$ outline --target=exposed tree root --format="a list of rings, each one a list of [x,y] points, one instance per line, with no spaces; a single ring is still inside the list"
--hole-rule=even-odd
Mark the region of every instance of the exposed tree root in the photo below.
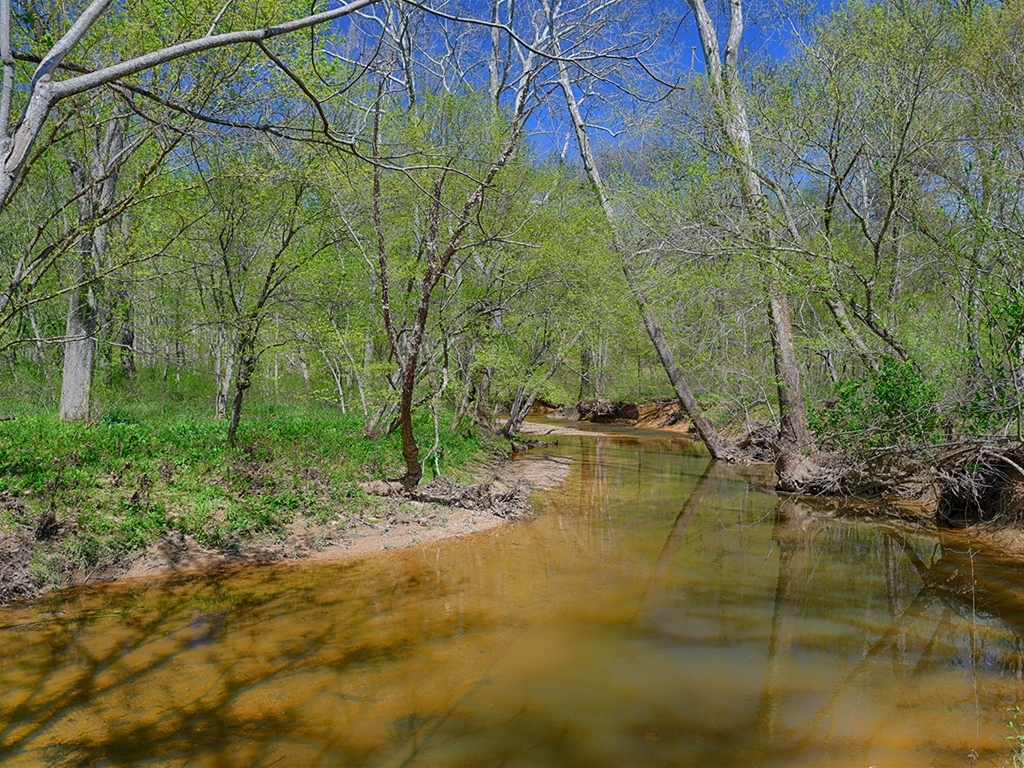
[[[1024,526],[1024,447],[1017,440],[994,438],[963,439],[936,446],[909,445],[857,451],[817,451],[810,453],[781,445],[777,426],[756,423],[744,434],[726,440],[725,460],[742,464],[773,463],[779,491],[808,496],[882,500],[895,515],[930,515],[943,525],[960,525],[979,522]],[[581,402],[558,413],[563,418],[644,428],[667,429],[683,432],[692,438],[689,421],[674,399],[637,404],[602,400]]]
[[[971,439],[938,446],[905,446],[856,454],[819,454],[807,457],[797,465],[781,457],[776,465],[780,490],[815,496],[854,496],[899,501],[907,499],[928,500],[939,524],[962,525],[980,522],[1020,526],[1024,521],[1024,449],[1016,441]]]

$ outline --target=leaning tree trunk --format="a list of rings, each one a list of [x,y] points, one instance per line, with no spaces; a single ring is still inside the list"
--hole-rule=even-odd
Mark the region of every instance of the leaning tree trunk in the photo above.
[[[698,435],[714,459],[733,461],[739,458],[728,442],[715,428],[698,403],[684,375],[676,362],[674,354],[651,308],[643,291],[624,265],[623,267],[643,316],[645,327],[667,375],[675,390],[680,407],[688,414]]]
[[[558,60],[558,81],[567,105],[576,135],[584,170],[599,201],[612,234],[614,247],[619,256],[624,275],[643,318],[645,327],[666,373],[676,392],[679,405],[690,418],[700,438],[714,459],[732,460],[736,458],[728,443],[716,430],[699,405],[683,372],[680,368],[637,277],[630,268],[626,259],[626,248],[615,222],[615,214],[605,189],[589,140],[585,124],[572,88],[565,62]],[[545,2],[545,8],[551,22],[551,28],[555,29],[549,2]]]
[[[526,418],[535,404],[541,390],[538,386],[527,394],[525,386],[517,389],[517,395],[510,410],[510,414],[501,432],[504,437],[510,438],[519,433]]]

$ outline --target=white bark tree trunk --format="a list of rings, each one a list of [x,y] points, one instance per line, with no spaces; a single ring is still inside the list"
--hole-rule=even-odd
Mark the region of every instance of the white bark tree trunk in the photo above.
[[[235,344],[234,333],[229,334],[224,327],[219,331],[215,370],[217,387],[215,406],[215,419],[220,420],[226,420],[228,415],[228,403],[231,391],[231,386],[234,374]]]
[[[94,292],[88,287],[79,287],[71,292],[66,328],[67,339],[64,345],[63,370],[60,407],[60,419],[65,422],[89,420],[90,415],[91,383],[94,369],[96,342],[96,324],[97,310]],[[82,270],[79,270],[79,282],[83,281],[85,277]]]
[[[737,167],[743,203],[755,225],[755,245],[769,254],[773,245],[757,163],[752,147],[748,115],[739,72],[739,55],[744,28],[742,0],[728,0],[729,25],[724,54],[720,53],[718,32],[706,8],[704,0],[687,0],[695,14],[707,72],[711,82],[713,98],[724,135]],[[796,357],[789,304],[770,259],[766,259],[765,280],[768,297],[769,319],[781,423],[780,428],[784,452],[798,447],[811,448],[813,442],[806,425],[806,416],[799,370]]]
[[[87,420],[90,416],[91,385],[95,364],[99,310],[99,285],[96,275],[104,268],[108,253],[109,223],[102,223],[83,236],[78,249],[79,260],[75,287],[70,294],[64,351],[60,410],[61,421]],[[72,160],[72,174],[82,195],[81,218],[84,223],[93,221],[113,204],[124,142],[124,122],[116,117],[107,121],[103,134],[89,150],[88,167]]]

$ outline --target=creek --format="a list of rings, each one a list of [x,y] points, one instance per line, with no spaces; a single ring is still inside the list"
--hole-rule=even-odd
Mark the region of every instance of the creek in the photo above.
[[[536,497],[537,517],[477,535],[373,555],[361,561],[295,563],[65,590],[32,602],[0,608],[0,765],[13,766],[608,766],[1010,766],[1009,709],[1024,701],[1024,574],[1018,561],[979,550],[963,533],[927,531],[841,507],[825,518],[764,489],[748,472],[701,458],[685,441],[621,429],[613,436],[562,437],[546,451],[574,459],[567,482]]]

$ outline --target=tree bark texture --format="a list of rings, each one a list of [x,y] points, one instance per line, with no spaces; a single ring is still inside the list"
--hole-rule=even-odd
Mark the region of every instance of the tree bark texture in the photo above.
[[[231,415],[228,428],[227,439],[229,445],[234,446],[236,442],[238,428],[240,423],[243,402],[246,391],[250,388],[253,374],[255,373],[257,358],[253,349],[253,343],[247,341],[246,348],[240,356],[238,374],[235,380],[234,395],[232,400]]]
[[[94,225],[98,217],[113,205],[124,140],[124,125],[120,117],[108,120],[102,136],[97,135],[84,163],[71,158],[72,177],[82,197],[79,216],[86,233],[79,241],[76,283],[70,295],[64,349],[60,412],[61,421],[87,420],[90,416],[91,385],[95,366],[99,310],[99,284],[97,275],[106,265],[110,222]]]
[[[63,368],[60,407],[60,421],[84,421],[90,419],[90,397],[96,350],[97,312],[95,297],[89,286],[75,288],[70,294],[63,359]]]

